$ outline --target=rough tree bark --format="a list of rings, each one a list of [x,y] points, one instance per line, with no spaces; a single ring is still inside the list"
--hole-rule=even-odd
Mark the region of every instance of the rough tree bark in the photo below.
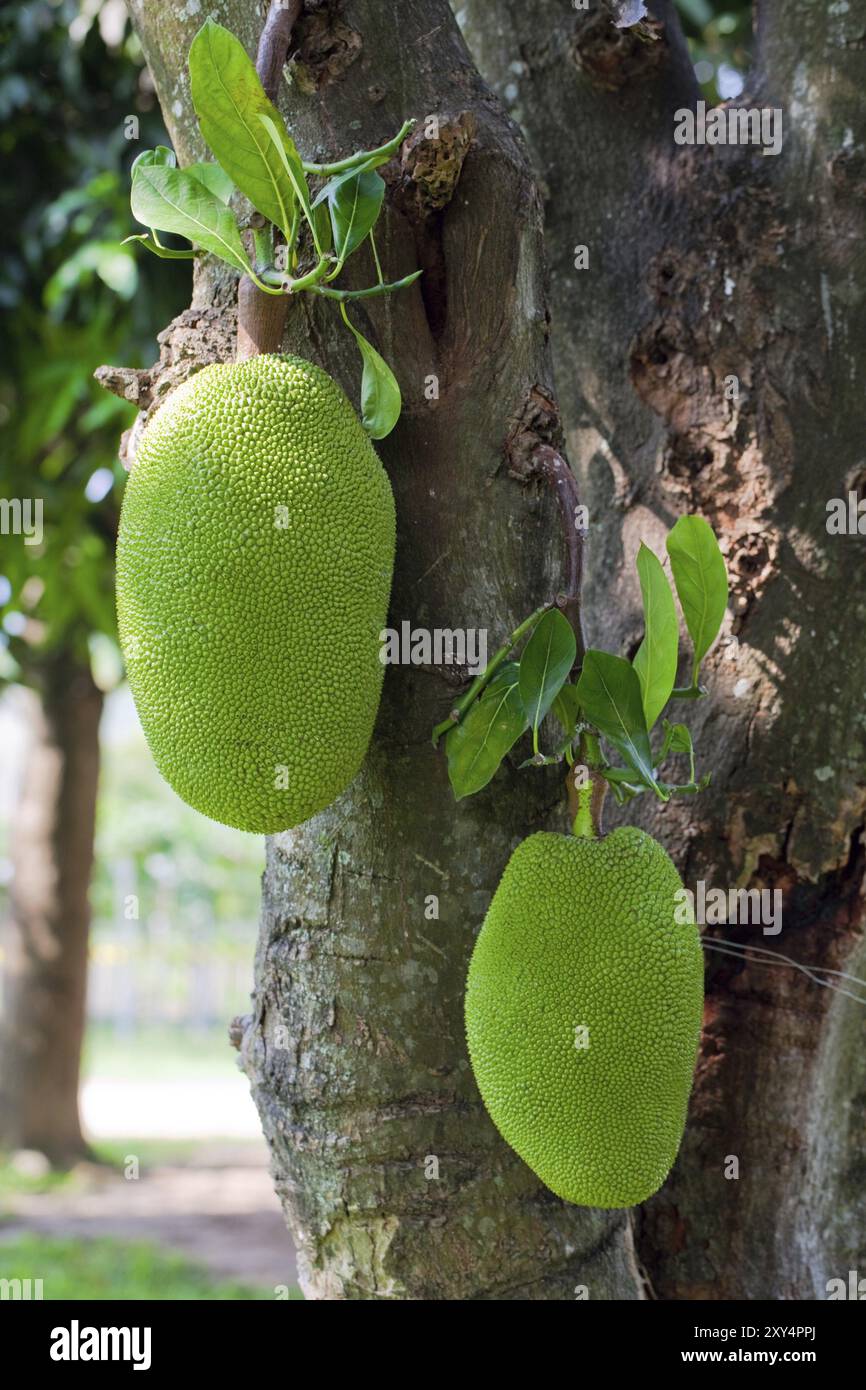
[[[764,939],[758,926],[710,928],[708,932],[760,943],[800,959],[863,976],[864,762],[863,539],[826,533],[826,502],[864,488],[864,222],[866,134],[862,96],[866,0],[828,6],[802,0],[758,5],[756,69],[738,105],[782,108],[785,144],[778,158],[747,147],[678,147],[673,142],[674,110],[699,98],[671,3],[650,3],[659,37],[653,43],[616,29],[600,5],[580,14],[555,0],[491,6],[483,0],[461,0],[461,21],[478,66],[525,130],[544,194],[552,277],[553,346],[570,454],[590,509],[591,562],[585,618],[589,638],[631,653],[641,633],[633,557],[641,536],[661,554],[664,530],[685,510],[704,513],[721,536],[735,590],[726,634],[706,672],[712,697],[690,711],[704,765],[717,769],[708,794],[659,810],[646,799],[628,812],[668,846],[689,884],[780,888],[785,896],[782,935]],[[866,1063],[863,1007],[794,973],[708,954],[708,994],[703,1045],[684,1148],[670,1181],[637,1215],[637,1247],[655,1296],[666,1299],[826,1298],[826,1281],[866,1264]],[[589,270],[574,269],[578,244],[589,247]],[[739,1180],[725,1180],[726,1156],[739,1158]],[[739,400],[725,399],[726,378],[738,378]]]
[[[433,752],[429,733],[454,700],[453,668],[388,670],[377,736],[361,775],[339,803],[312,823],[269,842],[253,1013],[243,1029],[242,1053],[272,1152],[275,1182],[299,1248],[302,1286],[308,1296],[330,1299],[429,1298],[570,1298],[582,1283],[598,1298],[640,1297],[628,1218],[573,1208],[554,1198],[500,1140],[480,1103],[465,1054],[462,1001],[467,960],[491,894],[514,845],[534,828],[567,825],[561,772],[504,773],[487,792],[455,806],[442,755]],[[494,642],[559,588],[560,552],[555,501],[510,477],[503,446],[519,471],[538,440],[558,442],[548,343],[539,202],[521,139],[479,79],[445,0],[307,4],[296,29],[297,50],[278,101],[305,156],[330,159],[383,142],[410,115],[420,123],[385,174],[391,190],[380,252],[390,278],[424,266],[423,287],[352,312],[393,365],[405,396],[401,424],[381,448],[398,504],[398,554],[390,620],[432,628],[487,627]],[[131,0],[130,4],[181,164],[203,153],[190,102],[184,59],[202,15],[180,0]],[[197,272],[193,309],[164,335],[163,364],[145,377],[127,374],[127,392],[146,407],[200,361],[234,356],[230,283],[206,265]],[[322,363],[357,401],[359,370],[353,345],[327,304],[301,302],[291,307],[284,344]],[[264,7],[226,0],[217,15],[254,53]]]
[[[0,1144],[7,1149],[38,1149],[56,1166],[64,1166],[88,1152],[80,1127],[78,1100],[80,1057],[84,1031],[89,921],[89,894],[99,763],[98,732],[103,700],[88,668],[64,652],[30,672],[30,737],[25,772],[12,833],[12,909],[3,982],[4,994],[0,1040]]]

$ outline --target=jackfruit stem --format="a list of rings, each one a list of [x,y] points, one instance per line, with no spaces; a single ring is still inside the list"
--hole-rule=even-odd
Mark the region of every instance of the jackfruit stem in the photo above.
[[[599,832],[593,824],[591,811],[592,791],[592,785],[590,781],[576,793],[578,809],[572,823],[572,833],[578,838],[594,839],[599,837]]]
[[[579,838],[597,839],[602,836],[602,817],[604,801],[607,789],[607,782],[600,774],[601,752],[597,736],[586,729],[580,736],[578,758],[568,772],[566,783],[573,834]]]
[[[589,772],[589,778],[584,784],[578,787],[575,782],[575,774],[580,771],[579,764],[569,771],[567,782],[570,811],[572,818],[572,832],[577,838],[597,839],[602,837],[602,810],[608,784],[594,770]]]
[[[274,258],[274,241],[272,224],[266,223],[260,214],[256,214],[256,220],[252,220],[251,224],[254,252],[254,268],[259,277],[263,270],[270,266]]]

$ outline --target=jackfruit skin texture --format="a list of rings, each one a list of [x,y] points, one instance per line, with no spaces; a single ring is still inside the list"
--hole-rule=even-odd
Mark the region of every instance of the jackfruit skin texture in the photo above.
[[[177,389],[144,430],[123,499],[117,553],[117,612],[129,681],[144,731],[159,771],[187,803],[217,821],[250,832],[273,833],[295,826],[327,806],[347,787],[360,767],[372,735],[383,679],[379,635],[385,625],[395,550],[395,504],[386,474],[347,397],[324,371],[297,356],[262,355],[241,363],[207,366]]]
[[[466,1001],[467,1038],[473,1070],[487,1110],[504,1139],[555,1194],[576,1205],[621,1209],[644,1201],[664,1184],[681,1142],[699,1042],[703,999],[703,958],[697,926],[674,921],[675,893],[683,886],[674,865],[662,847],[642,830],[627,826],[598,841],[538,832],[521,843],[512,855],[489,908],[470,962]],[[588,1027],[588,1049],[577,1049],[575,1028]]]

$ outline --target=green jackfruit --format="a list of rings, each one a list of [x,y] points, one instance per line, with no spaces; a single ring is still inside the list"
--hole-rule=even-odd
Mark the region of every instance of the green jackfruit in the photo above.
[[[214,819],[247,831],[269,833],[295,826],[330,804],[356,775],[371,738],[383,680],[379,635],[385,624],[395,546],[394,502],[387,477],[345,394],[323,370],[297,357],[262,355],[241,363],[206,367],[175,391],[143,432],[124,497],[118,538],[117,587],[119,629],[130,685],[148,743],[160,772],[186,802]]]
[[[485,1104],[501,1135],[555,1194],[575,1204],[605,1208],[627,1207],[645,1200],[664,1183],[680,1145],[698,1048],[703,998],[703,959],[695,923],[678,924],[674,915],[681,882],[672,861],[658,843],[637,828],[628,826],[598,841],[537,832],[515,849],[494,896],[470,962],[466,1001],[467,1036],[471,1062]]]

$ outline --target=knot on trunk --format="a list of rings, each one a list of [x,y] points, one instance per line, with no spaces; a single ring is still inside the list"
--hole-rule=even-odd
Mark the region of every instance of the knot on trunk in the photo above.
[[[455,115],[435,115],[422,119],[417,130],[408,137],[402,148],[400,161],[401,181],[397,196],[402,208],[413,220],[420,222],[444,210],[451,201],[459,181],[465,159],[474,138],[476,126],[474,116],[466,111]]]
[[[314,0],[307,0],[306,13],[296,22],[293,32],[294,51],[289,67],[293,82],[304,95],[311,95],[340,78],[360,55],[363,45],[361,34],[350,26],[339,13],[342,5],[331,0],[316,4]]]
[[[95,370],[94,377],[103,388],[121,398],[133,403],[144,409],[150,404],[150,370],[102,365]]]
[[[505,452],[511,475],[522,482],[540,479],[540,475],[536,451],[539,445],[546,445],[558,450],[562,447],[563,433],[558,407],[552,393],[548,388],[535,384],[529,390],[518,413],[513,417],[505,442]]]
[[[169,394],[203,366],[233,360],[236,323],[236,311],[234,302],[191,307],[180,314],[158,335],[161,356],[150,368],[138,369],[105,365],[96,369],[94,377],[104,388],[138,406],[140,413],[132,427],[123,434],[119,452],[120,461],[128,471],[132,468],[140,435],[149,418],[164,402]]]
[[[228,1028],[228,1039],[231,1047],[240,1052],[242,1046],[244,1035],[246,1031],[250,1026],[252,1022],[252,1015],[239,1015],[232,1018]]]
[[[571,48],[572,60],[579,69],[587,74],[595,86],[608,91],[616,91],[630,83],[651,77],[667,62],[668,46],[666,41],[660,42],[664,36],[664,25],[658,20],[647,16],[632,27],[622,29],[609,11],[595,10],[578,17]]]

